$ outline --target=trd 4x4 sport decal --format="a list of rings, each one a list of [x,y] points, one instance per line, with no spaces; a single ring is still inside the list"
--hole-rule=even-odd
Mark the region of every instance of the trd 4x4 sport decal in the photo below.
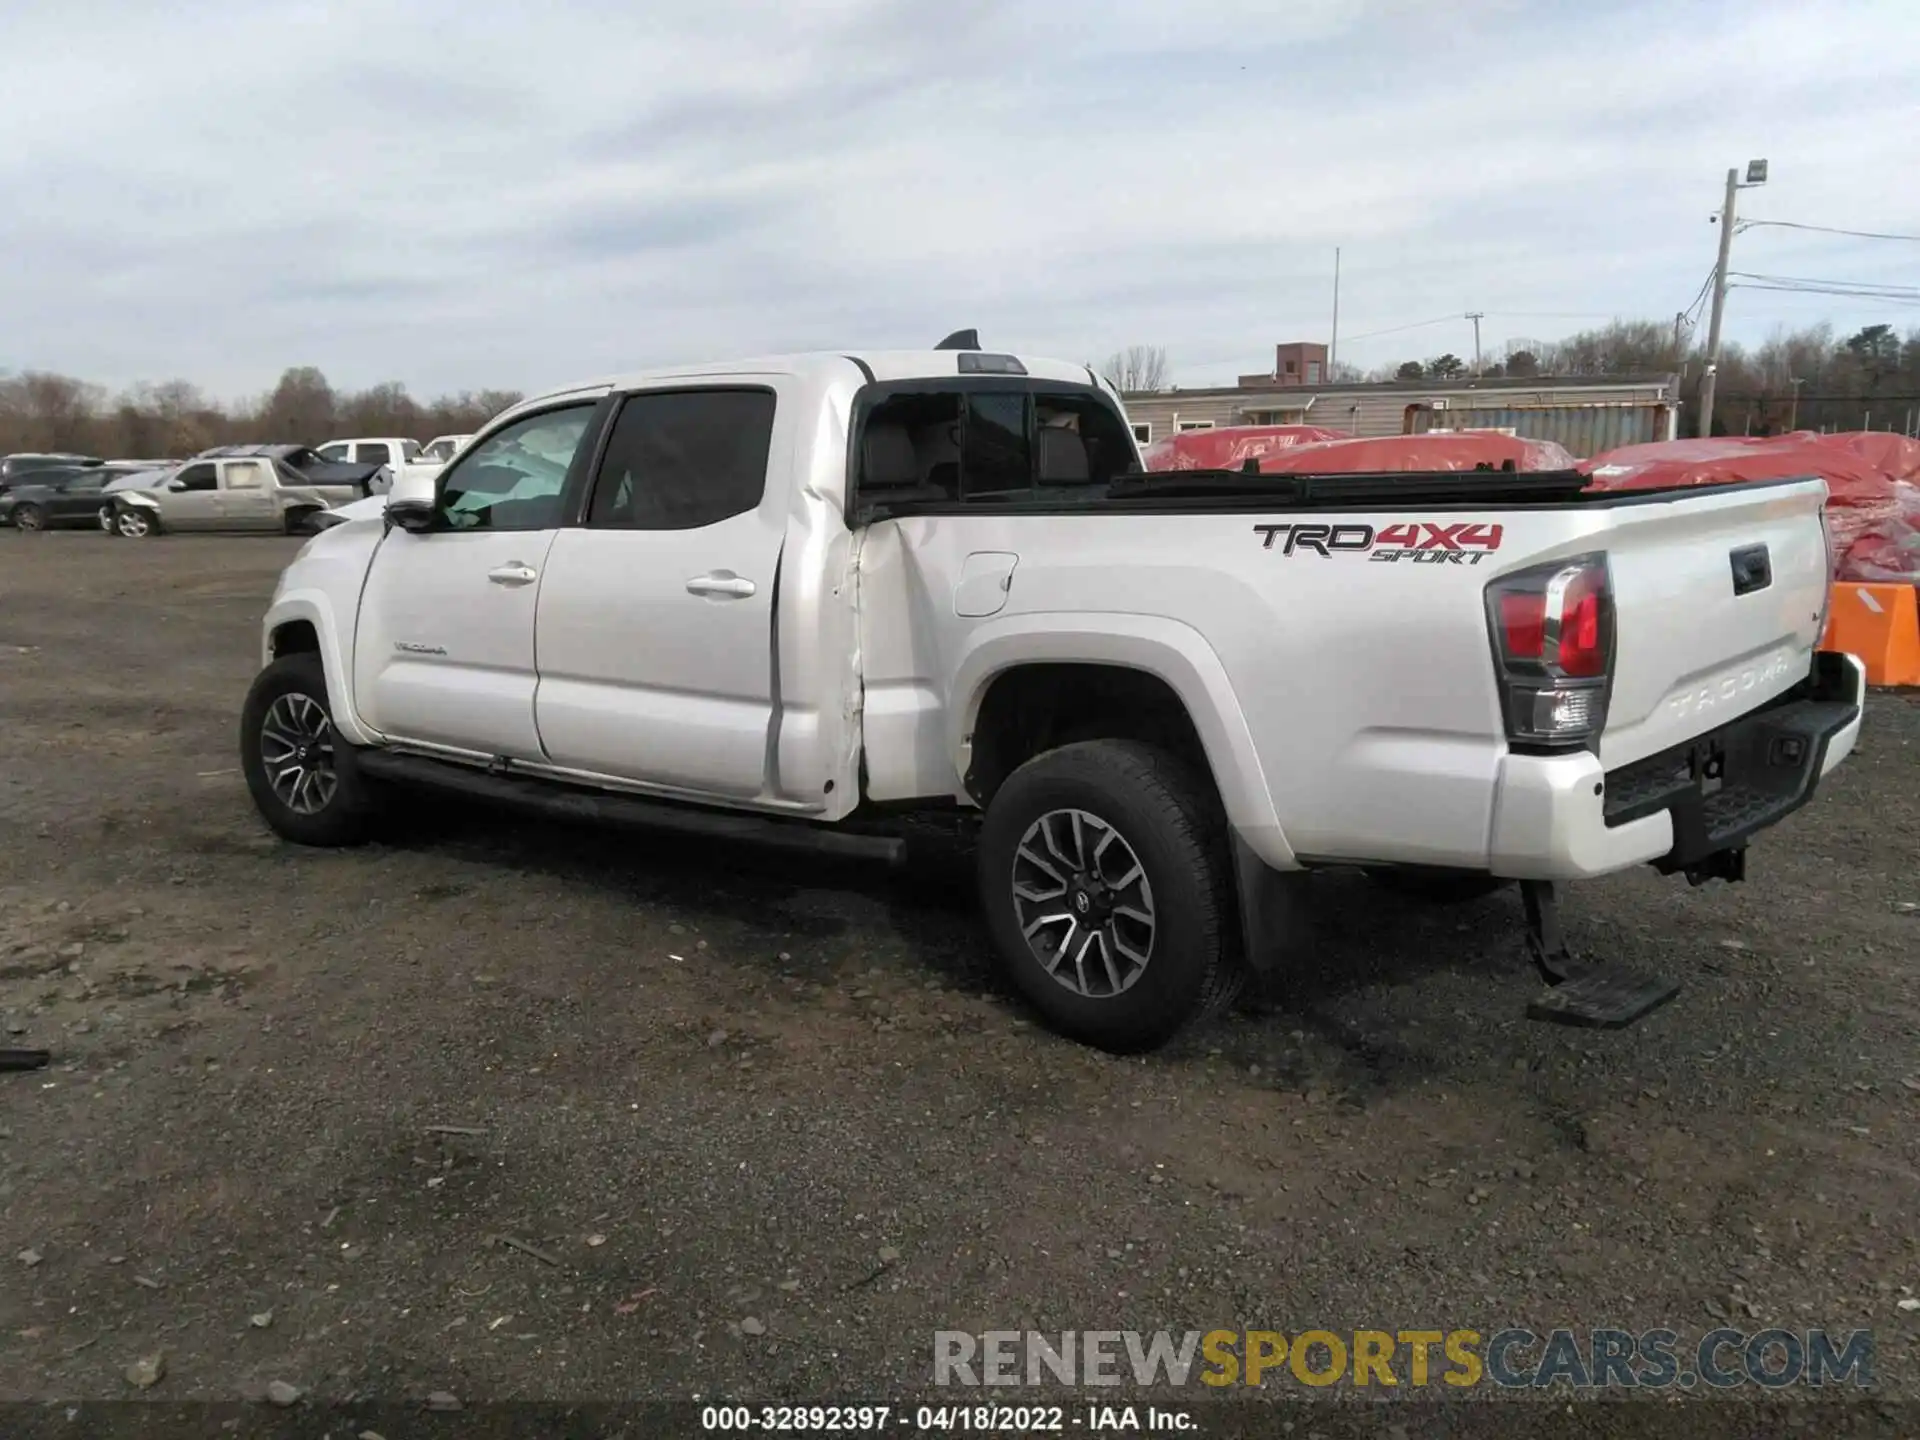
[[[1305,551],[1324,558],[1342,552],[1366,552],[1370,561],[1477,565],[1481,559],[1499,548],[1504,528],[1498,524],[1450,523],[1404,520],[1380,528],[1358,523],[1263,524],[1252,527],[1263,539],[1262,549],[1280,548],[1285,556]]]

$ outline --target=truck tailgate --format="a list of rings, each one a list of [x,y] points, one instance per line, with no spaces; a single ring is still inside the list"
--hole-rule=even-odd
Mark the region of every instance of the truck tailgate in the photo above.
[[[1815,479],[1767,485],[1717,487],[1667,499],[1612,508],[1607,542],[1618,615],[1616,661],[1600,758],[1610,770],[1679,744],[1762,704],[1806,678],[1820,635],[1830,581],[1829,560],[1821,514],[1827,492],[1824,482]]]

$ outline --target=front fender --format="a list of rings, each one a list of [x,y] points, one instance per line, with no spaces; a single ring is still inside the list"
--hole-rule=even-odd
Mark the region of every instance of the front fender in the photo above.
[[[1167,683],[1184,704],[1202,743],[1231,827],[1249,849],[1271,868],[1286,870],[1301,868],[1281,826],[1245,715],[1219,658],[1197,629],[1168,618],[1122,613],[1039,613],[1004,616],[972,630],[954,673],[947,745],[961,776],[972,769],[972,736],[982,700],[995,677],[1005,671],[1028,663],[1107,664],[1145,671]]]
[[[334,728],[348,743],[359,745],[378,744],[383,737],[360,722],[353,704],[351,677],[351,637],[342,635],[332,599],[326,591],[317,589],[292,589],[277,593],[262,623],[262,667],[274,661],[274,634],[286,625],[303,622],[311,626],[316,636],[327,683],[329,708]]]
[[[161,512],[161,507],[155,498],[142,492],[118,492],[106,498],[113,504],[145,509],[158,516]]]

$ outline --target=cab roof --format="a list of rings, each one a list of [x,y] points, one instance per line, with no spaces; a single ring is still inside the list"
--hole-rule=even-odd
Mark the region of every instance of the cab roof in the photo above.
[[[566,397],[645,387],[669,380],[734,376],[788,375],[804,379],[854,378],[884,382],[998,374],[1111,388],[1085,365],[1066,361],[974,349],[931,349],[812,352],[757,357],[635,371],[561,387],[524,401],[517,409]],[[1017,362],[1018,370],[1003,365],[1007,361]]]

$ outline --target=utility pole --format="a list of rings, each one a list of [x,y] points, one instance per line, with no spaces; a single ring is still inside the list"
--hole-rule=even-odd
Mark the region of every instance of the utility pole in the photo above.
[[[1788,429],[1790,433],[1797,429],[1797,411],[1800,394],[1800,388],[1804,383],[1804,377],[1789,377],[1789,382],[1792,387],[1792,396]]]
[[[1332,325],[1331,337],[1329,349],[1327,382],[1333,382],[1333,371],[1337,361],[1338,324],[1339,320],[1340,261],[1341,257],[1340,247],[1335,248]]]
[[[1481,374],[1482,366],[1480,322],[1484,317],[1484,312],[1467,312],[1464,318],[1472,322],[1474,330],[1474,373],[1477,378]]]
[[[1675,357],[1676,367],[1682,363],[1682,339],[1686,321],[1685,312],[1677,312],[1674,320],[1673,337],[1673,352]]]
[[[1765,160],[1749,161],[1745,186],[1741,183],[1737,169],[1728,169],[1723,207],[1719,218],[1721,229],[1716,266],[1714,271],[1711,312],[1696,434],[1701,437],[1711,436],[1717,376],[1721,347],[1722,321],[1727,290],[1731,242],[1735,227],[1735,209],[1738,190],[1766,183],[1767,165]]]

